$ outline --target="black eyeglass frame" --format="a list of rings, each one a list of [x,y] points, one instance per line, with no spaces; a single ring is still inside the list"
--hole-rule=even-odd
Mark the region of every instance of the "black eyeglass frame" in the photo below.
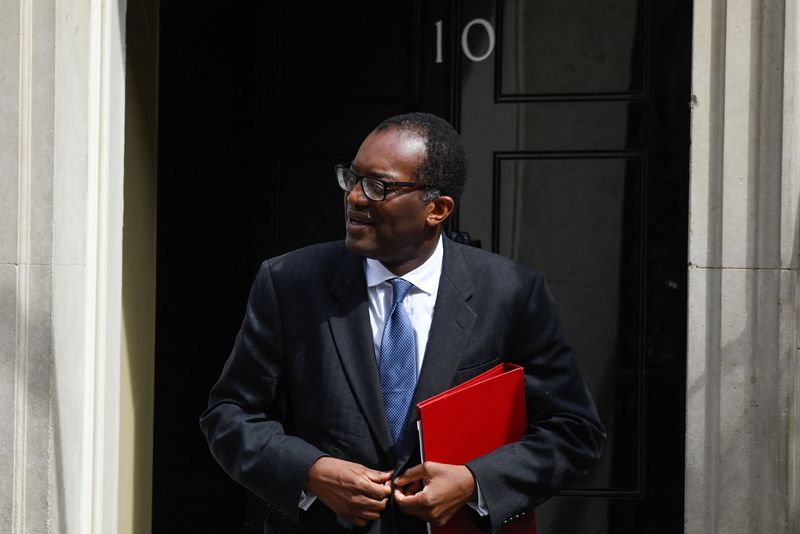
[[[438,188],[430,184],[418,182],[387,182],[374,177],[359,174],[355,172],[346,165],[340,164],[335,164],[335,170],[339,185],[344,192],[349,192],[353,189],[347,189],[344,184],[345,180],[340,173],[347,174],[354,176],[358,179],[356,183],[361,183],[362,190],[367,198],[374,201],[385,201],[387,194],[391,192],[391,188],[408,188],[418,190],[424,189],[437,190]],[[381,185],[381,189],[383,194],[381,198],[374,198],[367,193],[367,188],[364,187],[364,180],[368,180],[372,183],[377,183]]]

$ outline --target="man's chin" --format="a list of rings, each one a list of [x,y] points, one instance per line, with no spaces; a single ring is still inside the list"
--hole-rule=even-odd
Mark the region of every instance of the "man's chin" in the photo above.
[[[374,244],[367,243],[366,240],[355,237],[347,233],[345,239],[345,245],[350,252],[357,255],[368,257],[372,258],[375,250]]]

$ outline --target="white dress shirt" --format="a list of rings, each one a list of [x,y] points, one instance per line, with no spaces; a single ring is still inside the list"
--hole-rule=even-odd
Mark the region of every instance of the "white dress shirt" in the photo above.
[[[432,255],[420,266],[400,277],[413,284],[402,303],[408,316],[415,334],[417,377],[421,368],[433,315],[442,268],[443,252],[442,237],[439,241]],[[365,273],[369,303],[369,312],[376,362],[379,358],[382,338],[388,314],[392,308],[393,292],[390,280],[398,277],[377,260],[366,258],[365,263]]]

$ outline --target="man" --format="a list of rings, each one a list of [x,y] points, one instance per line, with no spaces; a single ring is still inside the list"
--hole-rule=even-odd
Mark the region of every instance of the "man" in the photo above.
[[[467,505],[476,520],[495,533],[511,518],[528,511],[594,464],[605,436],[594,406],[561,333],[554,307],[540,274],[494,254],[451,242],[442,236],[442,226],[457,204],[467,175],[462,139],[445,121],[431,114],[415,113],[388,118],[365,139],[352,163],[335,169],[344,197],[346,240],[308,247],[264,262],[254,282],[242,327],[200,422],[214,457],[232,477],[264,500],[268,509],[265,533],[315,532],[425,533],[425,521],[442,525],[459,509]],[[523,439],[461,466],[419,462],[414,404],[490,369],[503,360],[524,366],[529,427]]]

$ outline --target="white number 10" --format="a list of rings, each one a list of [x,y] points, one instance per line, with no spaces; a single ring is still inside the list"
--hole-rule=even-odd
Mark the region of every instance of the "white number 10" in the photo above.
[[[491,24],[488,20],[481,18],[476,18],[467,23],[462,31],[461,38],[461,47],[464,54],[467,58],[474,62],[482,61],[489,57],[493,51],[495,44],[495,35],[494,30]],[[477,25],[483,27],[486,32],[488,39],[488,46],[486,51],[480,55],[475,54],[470,50],[468,39],[469,33],[472,27]],[[443,63],[442,50],[442,20],[435,22],[436,32],[436,50],[435,63]]]

